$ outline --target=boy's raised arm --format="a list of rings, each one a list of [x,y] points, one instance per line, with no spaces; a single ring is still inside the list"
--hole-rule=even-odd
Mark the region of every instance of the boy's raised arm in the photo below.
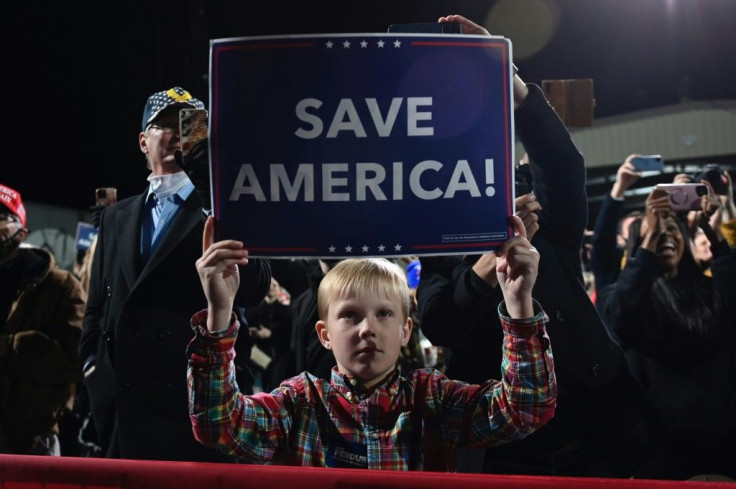
[[[207,329],[213,333],[227,330],[230,325],[234,300],[240,281],[238,266],[248,265],[248,253],[242,242],[233,240],[214,241],[215,217],[209,216],[205,224],[203,235],[203,254],[195,263],[208,304]]]
[[[536,249],[527,239],[527,233],[522,221],[518,216],[509,216],[516,233],[516,235],[505,242],[496,250],[496,272],[509,316],[514,319],[521,319],[530,318],[535,315],[532,297],[532,291],[537,275],[540,256]]]

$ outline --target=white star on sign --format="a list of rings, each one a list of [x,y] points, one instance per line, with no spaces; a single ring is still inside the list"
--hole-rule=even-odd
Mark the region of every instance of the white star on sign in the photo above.
[[[352,246],[349,245],[345,247],[346,254],[347,253],[351,253],[352,251]]]
[[[384,252],[385,250],[385,246],[381,244],[381,245],[378,246],[378,251],[380,252]]]
[[[335,246],[332,245],[328,248],[330,253],[334,253],[336,250]]]
[[[399,48],[401,46],[401,42],[399,40],[395,40],[394,43],[393,42],[395,48]]]
[[[333,42],[331,41],[327,41],[326,44],[326,48],[328,49],[332,49],[333,45]]]
[[[379,48],[383,48],[385,43],[384,42],[383,40],[379,40],[377,43],[377,45]]]
[[[396,244],[394,247],[395,251],[400,251],[402,247],[401,246],[400,244]]]
[[[350,42],[346,40],[346,41],[343,42],[343,46],[345,49],[349,49],[351,44]]]
[[[367,253],[369,251],[369,247],[367,245],[363,245],[362,248],[361,248],[364,253]]]
[[[367,48],[368,44],[367,41],[363,40],[362,40],[360,44],[361,48]]]

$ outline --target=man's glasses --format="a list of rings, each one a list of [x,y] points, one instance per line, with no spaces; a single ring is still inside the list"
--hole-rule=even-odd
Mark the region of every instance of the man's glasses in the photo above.
[[[163,134],[179,133],[179,127],[178,122],[168,122],[162,121],[150,125],[149,128],[154,129],[160,130]]]

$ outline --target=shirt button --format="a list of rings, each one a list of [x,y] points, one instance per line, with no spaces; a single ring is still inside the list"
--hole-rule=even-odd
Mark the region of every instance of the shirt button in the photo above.
[[[105,293],[107,297],[111,297],[112,293],[112,287],[108,285],[105,288]]]

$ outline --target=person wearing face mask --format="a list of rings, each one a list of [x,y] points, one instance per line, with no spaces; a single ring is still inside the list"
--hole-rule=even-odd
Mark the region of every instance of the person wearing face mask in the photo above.
[[[627,261],[617,281],[603,288],[599,294],[599,307],[605,323],[622,346],[633,374],[646,395],[657,423],[656,449],[635,474],[635,478],[686,479],[705,474],[719,474],[736,479],[736,466],[733,462],[733,441],[736,436],[736,269],[736,252],[724,238],[719,227],[710,227],[709,218],[719,210],[720,202],[709,185],[709,194],[702,197],[701,208],[696,219],[710,242],[712,276],[705,276],[691,254],[687,225],[674,211],[666,191],[655,188],[647,198],[645,216],[631,225],[626,251]]]
[[[137,140],[150,172],[146,186],[140,194],[120,200],[102,211],[89,285],[89,294],[79,352],[97,438],[107,458],[228,462],[233,459],[199,445],[193,437],[187,408],[186,359],[184,352],[191,335],[189,324],[192,310],[206,304],[196,270],[192,265],[201,254],[201,238],[205,215],[210,208],[209,162],[206,147],[196,146],[182,162],[179,114],[180,109],[204,109],[204,103],[179,86],[151,94],[147,99]],[[254,306],[265,296],[270,285],[271,271],[267,260],[253,259],[240,272],[242,287],[235,303],[242,315],[244,307]],[[241,351],[240,358],[248,358],[250,353]]]
[[[54,256],[44,249],[21,245],[28,235],[26,224],[26,211],[19,192],[0,183],[0,453],[51,455],[61,455],[58,420],[65,411],[73,408],[76,383],[81,380],[77,346],[80,336],[86,296],[79,281],[68,271],[58,268]]]

